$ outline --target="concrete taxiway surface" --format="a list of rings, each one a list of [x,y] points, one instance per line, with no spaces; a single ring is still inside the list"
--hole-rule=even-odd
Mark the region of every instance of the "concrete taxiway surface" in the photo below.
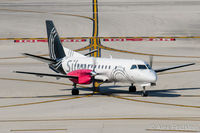
[[[60,133],[95,132],[99,133],[122,132],[134,132],[141,133],[148,132],[200,132],[200,84],[199,80],[200,70],[199,66],[200,58],[200,39],[182,38],[177,38],[176,41],[149,41],[105,42],[101,40],[98,43],[98,37],[118,37],[141,36],[200,36],[200,2],[196,1],[182,0],[184,1],[160,0],[149,1],[141,0],[127,0],[123,1],[113,0],[98,0],[98,19],[93,17],[93,5],[96,0],[92,1],[84,0],[68,1],[62,0],[56,1],[32,0],[8,1],[0,0],[0,38],[46,38],[46,31],[45,20],[49,19],[53,20],[61,37],[93,37],[94,43],[92,43],[88,40],[84,42],[63,42],[64,46],[74,50],[89,46],[100,48],[102,57],[108,57],[111,55],[115,58],[135,58],[149,61],[149,57],[141,54],[155,54],[154,59],[153,68],[159,68],[194,62],[196,65],[181,69],[161,73],[158,78],[157,86],[148,88],[149,93],[149,97],[141,97],[141,88],[138,87],[138,93],[128,93],[129,84],[124,84],[118,83],[114,86],[113,84],[103,84],[99,93],[93,95],[90,86],[79,86],[81,95],[77,96],[71,96],[72,83],[65,79],[57,80],[53,78],[41,78],[29,75],[24,75],[12,73],[13,70],[53,73],[46,64],[22,56],[21,53],[25,52],[40,55],[48,55],[47,43],[16,43],[12,40],[0,40],[0,132],[4,133],[8,133],[12,132],[17,133],[38,132],[45,133],[53,132]],[[80,53],[87,53],[88,49]]]

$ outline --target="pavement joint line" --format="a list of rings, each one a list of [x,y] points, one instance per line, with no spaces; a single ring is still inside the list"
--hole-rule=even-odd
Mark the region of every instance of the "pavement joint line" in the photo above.
[[[105,121],[116,120],[120,121],[121,120],[151,120],[149,121],[156,120],[161,120],[172,121],[170,120],[179,121],[200,121],[200,117],[106,117],[100,118],[96,117],[98,118],[63,118],[47,119],[11,119],[5,120],[1,119],[0,122],[0,123],[11,122],[45,122],[49,121],[47,122],[65,121],[97,121],[101,120]]]
[[[14,130],[10,130],[10,132],[23,132],[36,131],[66,131],[68,129],[16,129]]]
[[[108,96],[115,98],[122,99],[130,101],[138,102],[143,103],[148,103],[155,104],[164,105],[173,106],[180,107],[191,108],[195,108],[199,109],[200,107],[200,106],[186,105],[178,104],[166,103],[156,102],[143,100],[133,99],[128,98],[119,96],[109,95]]]
[[[172,132],[200,132],[200,131],[194,130],[177,130],[173,129],[175,130],[165,129],[146,129],[146,131],[163,131],[167,132],[165,131]]]

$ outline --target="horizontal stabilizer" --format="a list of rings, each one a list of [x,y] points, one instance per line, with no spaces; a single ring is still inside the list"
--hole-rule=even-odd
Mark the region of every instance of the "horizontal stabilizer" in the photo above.
[[[156,73],[162,72],[174,69],[185,67],[193,65],[195,65],[195,63],[191,63],[189,64],[181,65],[172,67],[164,68],[155,70]]]
[[[39,73],[30,72],[16,71],[12,71],[16,73],[28,74],[35,75],[41,77],[46,76],[60,78],[65,78],[78,79],[78,77],[74,76],[61,75],[53,74]]]
[[[30,54],[26,53],[23,53],[23,55],[27,56],[34,59],[41,61],[45,63],[52,64],[57,62],[55,60],[43,57]]]

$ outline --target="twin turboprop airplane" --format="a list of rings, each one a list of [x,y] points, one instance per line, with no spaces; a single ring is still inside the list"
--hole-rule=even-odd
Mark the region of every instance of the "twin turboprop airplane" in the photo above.
[[[72,90],[72,95],[79,95],[79,91],[76,86],[76,84],[92,84],[95,91],[95,82],[111,83],[112,82],[121,82],[130,83],[129,92],[136,92],[136,86],[137,84],[143,87],[142,96],[146,96],[149,94],[145,91],[145,87],[148,86],[155,85],[157,80],[157,73],[173,69],[194,65],[196,63],[193,63],[172,67],[154,70],[150,67],[152,66],[141,60],[129,59],[124,59],[104,58],[100,58],[90,57],[86,56],[96,51],[91,51],[90,53],[83,55],[79,53],[66,48],[62,46],[61,42],[56,29],[52,21],[47,19],[46,24],[48,40],[49,54],[50,58],[47,58],[26,53],[23,55],[39,60],[43,62],[48,63],[50,69],[61,74],[53,74],[39,73],[29,72],[15,71],[16,73],[31,74],[42,77],[45,76],[49,76],[59,78],[69,78],[73,83],[74,88]],[[150,64],[152,64],[152,60],[151,62]]]

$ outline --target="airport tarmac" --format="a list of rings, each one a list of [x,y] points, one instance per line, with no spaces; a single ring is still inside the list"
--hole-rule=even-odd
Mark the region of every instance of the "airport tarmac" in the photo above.
[[[50,133],[48,132],[56,133],[107,133],[114,132],[118,133],[125,132],[150,133],[161,132],[165,133],[172,132],[200,132],[200,84],[199,80],[200,70],[200,38],[191,38],[191,36],[200,36],[200,1],[195,1],[185,0],[179,1],[167,0],[126,0],[122,1],[116,0],[98,0],[98,24],[96,30],[98,30],[98,37],[127,37],[134,36],[139,37],[144,36],[148,37],[165,36],[179,37],[183,36],[186,38],[177,38],[176,41],[126,41],[122,42],[116,41],[110,41],[106,42],[101,39],[99,43],[93,45],[99,45],[102,57],[125,58],[134,58],[149,61],[149,55],[154,55],[153,60],[153,68],[158,68],[184,64],[195,62],[197,65],[158,74],[157,86],[147,88],[149,95],[148,97],[141,97],[141,87],[137,86],[138,92],[129,94],[128,90],[129,84],[121,83],[113,83],[101,85],[99,93],[93,94],[89,85],[79,85],[80,96],[71,96],[72,83],[66,79],[57,80],[53,78],[46,77],[42,78],[30,75],[16,74],[11,71],[16,70],[49,73],[54,73],[49,69],[47,65],[38,61],[24,57],[20,54],[25,52],[40,55],[48,55],[48,44],[44,42],[34,43],[14,43],[14,39],[5,39],[8,38],[46,38],[46,31],[45,20],[49,19],[54,21],[56,27],[59,33],[60,37],[94,37],[95,23],[97,19],[93,20],[93,7],[94,1],[84,0],[61,0],[57,1],[49,0],[31,0],[27,1],[23,0],[15,1],[0,0],[0,93],[0,133]],[[88,39],[84,42],[63,42],[64,46],[69,48],[75,50],[91,45]],[[87,53],[88,49],[80,52],[81,53]]]

